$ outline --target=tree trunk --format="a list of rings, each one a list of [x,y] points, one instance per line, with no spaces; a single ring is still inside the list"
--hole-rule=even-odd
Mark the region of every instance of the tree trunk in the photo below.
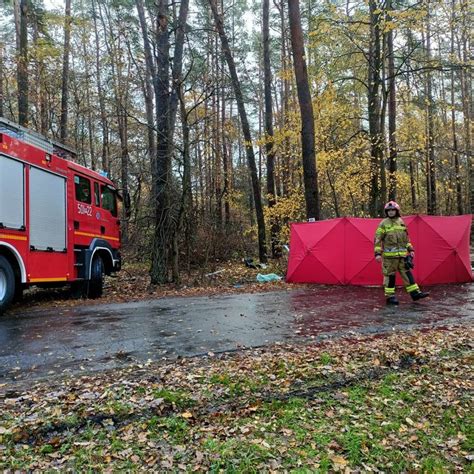
[[[451,126],[453,146],[453,158],[455,173],[456,197],[457,213],[462,216],[463,212],[463,208],[462,195],[461,180],[458,145],[458,140],[456,130],[456,122],[455,113],[456,109],[455,94],[455,79],[454,68],[451,68]],[[455,43],[454,39],[455,17],[455,9],[456,1],[452,0],[451,23],[451,55],[454,60],[455,54]]]
[[[329,170],[327,168],[326,173],[331,190],[331,192],[333,196],[334,210],[337,218],[341,217],[340,216],[339,206],[337,193],[332,179]]]
[[[35,105],[36,116],[34,120],[38,121],[38,114],[39,116],[39,132],[44,135],[47,135],[49,130],[49,105],[47,99],[47,81],[45,77],[45,60],[44,55],[38,53],[41,49],[40,29],[42,28],[40,18],[36,15],[32,15],[32,19],[31,24],[33,49],[36,53],[32,61],[34,72],[34,76],[33,81],[29,81],[33,84],[33,95],[30,89],[29,93]]]
[[[221,105],[222,109],[221,113],[222,123],[222,148],[223,170],[223,176],[224,186],[223,190],[224,200],[224,220],[226,230],[229,226],[230,222],[230,205],[229,201],[230,183],[229,174],[230,176],[230,162],[228,150],[227,137],[225,128],[226,122],[226,108],[225,85],[222,89]],[[221,80],[224,85],[225,83],[225,75],[224,68],[222,68],[222,75]]]
[[[154,207],[154,231],[150,275],[152,284],[161,284],[167,282],[168,260],[170,236],[169,196],[170,156],[169,151],[169,79],[170,73],[169,54],[168,19],[168,5],[167,0],[160,0],[158,7],[155,37],[157,52],[155,64],[149,39],[142,0],[136,0],[144,43],[146,63],[153,79],[153,86],[155,98],[155,111],[157,135],[156,153],[151,164],[152,176],[152,200]]]
[[[121,55],[123,49],[120,43],[121,36],[107,35],[107,30],[101,6],[99,4],[99,12],[105,33],[105,42],[110,59],[116,115],[120,143],[121,185],[124,195],[128,195],[129,190],[128,179],[129,159],[128,136],[128,117],[127,110],[129,87],[128,87],[130,72],[129,70],[125,81],[123,68],[126,64],[122,59]],[[125,199],[122,216],[121,234],[122,240],[125,244],[128,243],[128,222],[130,215],[129,199]],[[110,30],[112,30],[110,13],[108,13],[107,6],[103,5],[106,13]]]
[[[102,151],[101,162],[102,170],[108,172],[110,171],[109,156],[108,150],[109,146],[109,132],[107,116],[105,106],[105,102],[104,93],[102,85],[101,72],[101,63],[99,34],[97,24],[97,17],[95,0],[92,0],[92,5],[94,25],[95,45],[95,61],[97,81],[97,87],[102,129]]]
[[[214,211],[216,228],[219,234],[222,232],[222,224],[223,220],[222,215],[222,187],[221,164],[221,154],[222,150],[221,145],[221,139],[222,133],[221,128],[222,122],[220,116],[221,113],[219,88],[222,86],[220,84],[216,86],[216,91],[212,97],[212,110],[213,134],[212,138],[213,142],[213,157],[214,165],[212,168],[214,180],[215,198],[215,206]],[[214,77],[219,79],[219,56],[218,52],[219,48],[218,43],[218,38],[215,38],[215,46],[213,43],[213,59],[212,64]]]
[[[203,173],[199,171],[198,175],[199,179],[199,191],[200,189],[199,197],[199,214],[204,217],[205,211],[204,182],[205,184]],[[201,144],[201,140],[197,140],[196,153],[196,160],[199,170],[203,170],[203,156]]]
[[[96,138],[95,124],[92,115],[91,90],[88,86],[85,93],[86,95],[86,99],[87,109],[86,113],[87,117],[87,125],[89,141],[89,151],[91,159],[90,165],[93,170],[97,170],[97,161],[95,149],[95,136]],[[88,51],[87,46],[89,37],[88,39],[83,31],[81,35],[84,61],[85,65],[84,65],[86,77],[91,77],[90,68],[90,64],[87,59],[88,55]]]
[[[143,36],[145,59],[145,68],[146,70],[144,83],[144,92],[147,122],[148,153],[150,166],[152,171],[152,178],[154,175],[153,169],[157,166],[155,162],[157,154],[157,150],[154,120],[153,86],[156,76],[156,70],[154,62],[146,24],[145,12],[142,0],[136,0],[136,5]],[[155,188],[156,184],[156,180],[152,179],[152,196],[156,196],[157,192]]]
[[[60,135],[61,141],[65,142],[67,137],[68,115],[68,99],[69,89],[68,85],[69,81],[69,63],[70,47],[71,25],[72,20],[71,15],[71,0],[66,0],[65,11],[64,38],[63,63],[62,74],[62,86],[61,107],[60,130]]]
[[[158,15],[155,38],[156,56],[156,75],[154,80],[155,98],[155,110],[157,129],[157,155],[152,179],[156,183],[154,187],[156,193],[154,197],[155,209],[154,236],[152,254],[152,261],[150,273],[152,284],[162,284],[168,282],[168,268],[169,246],[171,234],[170,209],[170,188],[171,159],[169,142],[170,136],[169,122],[170,91],[169,87],[170,71],[168,13],[169,7],[168,0],[158,0]]]
[[[273,208],[276,202],[275,197],[275,153],[273,141],[274,140],[273,121],[273,106],[271,85],[272,81],[270,57],[270,43],[269,20],[269,0],[263,0],[263,23],[262,27],[264,74],[264,90],[265,112],[265,144],[267,159],[267,195],[269,208]],[[276,258],[280,255],[278,241],[278,233],[279,231],[275,217],[272,217],[270,225],[271,247],[272,258]]]
[[[182,153],[183,159],[183,172],[182,195],[180,207],[178,213],[178,218],[173,232],[172,271],[172,281],[178,284],[180,280],[179,269],[179,236],[183,228],[185,219],[188,215],[190,210],[188,206],[191,189],[189,131],[182,89],[182,62],[184,46],[186,22],[187,18],[189,4],[188,0],[181,0],[176,36],[172,73],[172,87],[170,99],[169,147],[169,156],[173,153],[172,146],[176,119],[178,98],[180,100],[181,108],[181,113],[183,149]]]
[[[381,81],[381,67],[382,69],[380,38],[380,12],[376,0],[369,0],[370,20],[370,30],[368,66],[368,105],[369,133],[371,144],[370,185],[369,214],[373,217],[378,216],[382,209],[382,204],[380,196],[379,181],[379,170],[383,161],[383,138],[381,132],[381,99],[380,95]]]
[[[389,200],[397,201],[397,180],[396,176],[397,168],[397,152],[396,129],[396,92],[395,69],[394,59],[393,28],[391,27],[387,34],[388,72],[388,85],[389,89],[388,112],[389,142]],[[388,0],[387,7],[388,12],[387,19],[390,25],[392,21],[392,16],[391,11],[393,7],[392,0]]]
[[[178,21],[176,28],[175,48],[174,49],[172,73],[172,88],[170,97],[169,114],[169,129],[170,139],[168,143],[170,146],[173,142],[172,138],[174,134],[178,101],[178,92],[182,79],[182,69],[184,45],[186,24],[189,6],[189,0],[181,0]],[[171,149],[168,153],[172,153]]]
[[[320,219],[320,208],[318,182],[316,162],[315,146],[314,116],[309,84],[305,56],[303,34],[301,23],[299,0],[288,0],[289,14],[289,20],[294,67],[302,125],[301,136],[302,148],[303,171],[307,219],[308,218]]]
[[[382,152],[381,158],[379,162],[380,178],[380,183],[379,200],[382,205],[386,201],[387,191],[386,157],[388,154],[385,135],[387,109],[389,96],[386,84],[387,77],[384,58],[381,56],[381,64],[382,64],[380,80],[381,88],[381,104],[379,121],[380,119],[380,136]],[[382,43],[382,51],[386,51],[386,36],[384,33]]]
[[[247,161],[250,172],[258,231],[259,258],[262,263],[267,261],[265,237],[265,226],[264,217],[261,199],[261,193],[259,184],[250,128],[245,108],[243,95],[241,89],[233,57],[230,48],[229,42],[224,30],[223,21],[217,10],[217,6],[214,0],[208,0],[214,17],[214,21],[221,40],[222,48],[228,67],[236,99],[243,133],[244,137]]]
[[[437,211],[436,180],[435,165],[434,134],[434,123],[435,105],[432,90],[433,86],[432,81],[432,75],[430,70],[431,64],[431,22],[430,1],[427,2],[426,47],[426,58],[428,69],[426,76],[427,115],[427,137],[426,141],[427,153],[427,209],[427,213],[431,215],[436,215]]]
[[[416,189],[417,183],[415,177],[415,166],[414,160],[412,154],[410,154],[409,159],[409,170],[410,180],[411,202],[412,208],[415,212],[418,208],[417,195]],[[407,39],[407,45],[411,50],[413,47],[413,35],[412,31],[409,27],[406,31]],[[410,74],[406,74],[406,85],[408,92],[411,88]],[[407,70],[411,70],[411,61],[409,56],[406,61]],[[409,91],[408,94],[408,103],[410,100],[411,96]],[[412,115],[410,111],[408,113],[408,119]]]
[[[471,147],[472,140],[471,135],[471,128],[474,117],[474,106],[472,98],[472,81],[471,70],[469,64],[469,38],[472,31],[472,22],[470,22],[471,17],[468,0],[461,0],[462,24],[461,41],[462,53],[459,54],[463,67],[460,73],[464,124],[464,144],[467,161],[469,185],[469,196],[470,212],[474,214],[474,156]],[[471,242],[474,242],[474,219],[471,230]]]
[[[416,210],[418,206],[416,191],[416,183],[414,169],[414,165],[412,156],[410,156],[409,161],[409,171],[410,179],[411,203],[413,210]]]
[[[28,92],[29,88],[28,81],[28,39],[27,35],[28,7],[28,0],[19,0],[19,40],[18,63],[17,72],[18,94],[18,115],[19,125],[28,126]]]
[[[0,74],[0,116],[1,118],[4,114],[4,81],[3,74]],[[1,41],[0,44],[0,71],[4,71],[4,45]]]
[[[182,192],[181,201],[176,225],[174,230],[173,241],[173,254],[172,273],[174,282],[178,284],[180,280],[179,269],[179,236],[184,229],[185,235],[185,241],[189,244],[190,232],[189,218],[192,207],[192,192],[191,167],[189,129],[188,118],[181,86],[178,91],[180,106],[180,110],[182,129],[182,149],[183,165]]]
[[[181,104],[181,113],[183,141],[183,194],[182,198],[183,206],[182,218],[184,226],[185,237],[188,248],[188,258],[189,256],[189,249],[191,242],[192,233],[191,214],[193,207],[192,184],[191,170],[190,141],[190,130],[184,102],[184,97],[182,97]]]
[[[129,163],[130,159],[129,157],[128,134],[128,123],[126,110],[122,110],[118,120],[121,149],[121,186],[123,193],[125,196],[129,194]],[[128,199],[124,200],[121,226],[122,236],[122,240],[124,244],[128,244],[129,234],[129,220],[131,213],[130,204]]]
[[[280,15],[280,25],[281,47],[280,55],[281,65],[283,73],[283,77],[280,81],[280,101],[281,105],[279,125],[280,129],[284,130],[288,127],[289,105],[289,100],[290,94],[289,89],[289,81],[287,71],[289,68],[289,60],[287,50],[287,40],[285,16],[285,0],[279,1],[275,0],[275,5],[279,11]],[[281,147],[282,151],[279,156],[281,189],[276,192],[283,196],[288,196],[290,187],[290,161],[289,138],[285,136]]]
[[[15,44],[17,53],[19,53],[20,49],[21,24],[21,7],[20,0],[14,0],[13,3],[13,8],[15,27]]]

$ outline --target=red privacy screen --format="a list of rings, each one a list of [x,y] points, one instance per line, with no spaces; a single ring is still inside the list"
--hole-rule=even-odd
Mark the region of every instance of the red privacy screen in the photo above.
[[[382,285],[381,265],[374,260],[374,237],[376,229],[382,219],[351,218],[345,217],[335,219],[306,223],[295,223],[291,224],[289,261],[286,278],[288,282],[351,285]],[[460,283],[472,281],[470,257],[470,239],[471,215],[455,216],[430,216],[416,215],[402,218],[407,225],[410,238],[415,250],[415,267],[413,271],[417,283],[425,285],[448,283]]]

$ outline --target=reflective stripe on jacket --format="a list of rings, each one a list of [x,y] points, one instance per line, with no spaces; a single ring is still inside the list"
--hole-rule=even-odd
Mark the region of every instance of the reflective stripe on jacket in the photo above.
[[[400,216],[393,219],[387,218],[381,221],[376,231],[375,238],[374,249],[375,255],[382,255],[387,258],[396,258],[405,257],[413,248],[409,240],[407,228]]]

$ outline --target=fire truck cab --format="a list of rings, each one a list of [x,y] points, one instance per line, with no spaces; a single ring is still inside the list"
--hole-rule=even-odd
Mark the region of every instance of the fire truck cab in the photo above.
[[[13,300],[21,296],[23,289],[31,285],[47,286],[67,284],[76,284],[85,296],[92,298],[101,297],[104,276],[120,270],[121,265],[120,248],[120,222],[118,212],[118,192],[111,180],[70,160],[76,158],[73,151],[39,134],[0,117],[0,314],[5,311]]]

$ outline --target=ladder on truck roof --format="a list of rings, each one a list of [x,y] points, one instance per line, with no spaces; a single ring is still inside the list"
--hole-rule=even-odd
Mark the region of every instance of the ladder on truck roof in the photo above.
[[[65,145],[50,139],[39,133],[17,124],[5,118],[0,117],[0,132],[12,137],[20,140],[43,150],[47,153],[56,155],[66,159],[75,161],[77,155],[75,151]]]

